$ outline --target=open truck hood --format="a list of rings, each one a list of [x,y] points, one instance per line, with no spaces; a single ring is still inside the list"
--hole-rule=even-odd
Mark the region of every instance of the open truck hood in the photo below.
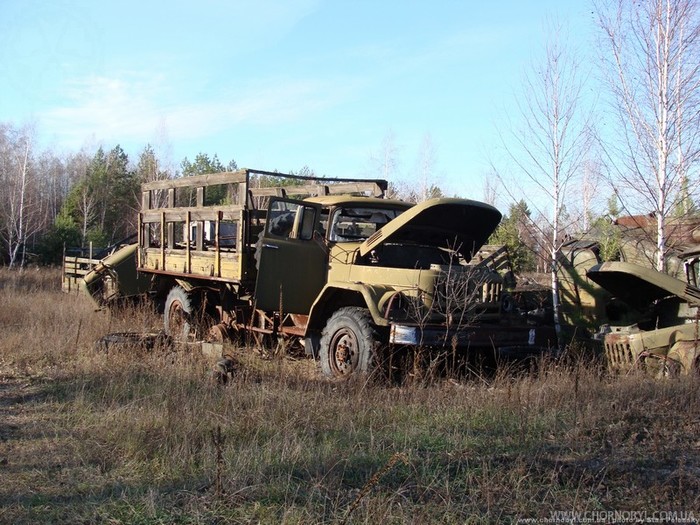
[[[641,309],[649,306],[653,301],[674,295],[691,304],[700,304],[700,289],[680,280],[661,272],[631,263],[623,262],[607,262],[593,266],[587,273],[588,277],[618,298],[636,308]]]
[[[496,208],[484,203],[464,199],[438,198],[425,201],[412,207],[388,223],[364,241],[360,247],[362,257],[384,242],[422,244],[458,250],[468,261],[485,242],[500,222],[501,214]]]

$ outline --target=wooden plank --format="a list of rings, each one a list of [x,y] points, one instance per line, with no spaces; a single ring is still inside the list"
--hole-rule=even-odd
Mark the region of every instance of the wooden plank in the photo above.
[[[150,244],[149,231],[149,226],[143,222],[143,213],[138,213],[138,222],[137,233],[138,237],[137,242],[139,247],[147,246]],[[138,259],[138,253],[137,255],[137,261]]]
[[[359,192],[370,191],[376,196],[381,196],[388,186],[387,181],[379,179],[355,179],[310,177],[256,170],[241,169],[235,172],[227,172],[199,175],[166,180],[148,182],[142,185],[143,191],[161,189],[169,189],[189,187],[195,188],[226,184],[244,183],[248,181],[249,174],[259,174],[283,179],[305,181],[312,186],[327,185],[332,194],[348,192]],[[333,187],[339,188],[346,187],[341,191],[333,191]],[[288,191],[295,186],[287,186]],[[351,189],[354,185],[358,189]]]
[[[77,292],[80,290],[79,283],[80,278],[70,277],[64,277],[62,280],[62,291],[66,293],[72,293],[73,291]]]
[[[63,261],[67,264],[89,264],[96,265],[101,261],[99,259],[95,259],[77,256],[73,257],[74,256],[66,256]]]
[[[325,188],[327,187],[325,185],[315,184],[310,185],[298,186],[288,186],[286,192],[287,196],[292,197],[317,196],[324,195],[326,194]]]
[[[216,277],[221,277],[221,259],[220,236],[220,224],[221,214],[219,214],[215,223],[215,264],[214,271]]]
[[[286,192],[285,188],[281,187],[265,187],[261,188],[251,188],[250,192],[252,193],[253,197],[262,197],[269,196],[284,197],[286,196]]]
[[[166,245],[165,232],[166,225],[165,218],[165,212],[161,212],[161,217],[160,242],[161,258],[161,267],[165,267],[165,243]]]
[[[384,191],[377,183],[362,182],[364,183],[353,183],[331,184],[327,186],[329,194],[334,195],[349,193],[362,193],[369,192],[372,196],[379,197],[383,196]]]
[[[183,177],[176,179],[162,180],[149,182],[142,185],[143,190],[169,189],[189,187],[203,187],[226,184],[235,184],[247,181],[247,170],[240,170],[235,172],[224,172]]]
[[[167,224],[167,240],[168,248],[173,248],[175,241],[175,235],[174,224],[171,222]],[[176,201],[175,190],[171,188],[172,189],[168,189],[168,208],[174,208]]]
[[[64,274],[64,277],[69,278],[73,278],[82,277],[89,273],[93,269],[81,269],[77,268],[79,269],[74,269],[73,271],[69,271]]]
[[[246,170],[249,174],[256,174],[285,179],[304,181],[314,184],[325,184],[334,185],[342,183],[365,183],[374,184],[383,191],[386,191],[388,187],[388,181],[381,179],[347,178],[308,176],[295,175],[282,173],[271,172],[259,170],[250,169]]]
[[[191,270],[188,275],[209,277],[228,282],[237,282],[241,280],[240,267],[241,256],[235,252],[221,252],[217,255],[220,259],[220,270],[218,274],[215,268],[217,256],[215,251],[198,252],[191,249]],[[176,275],[182,275],[187,262],[187,250],[166,250],[165,265],[161,265],[161,250],[156,248],[145,249],[144,264],[139,270],[149,272]]]
[[[196,238],[195,242],[197,250],[202,250],[204,242],[204,225],[203,220],[216,220],[216,218],[212,219],[201,219],[194,217],[193,220],[198,221],[196,224]],[[197,188],[196,201],[196,206],[201,209],[204,205],[204,189],[200,187]],[[215,216],[219,214],[215,214]]]
[[[318,183],[307,185],[276,187],[251,188],[250,191],[254,197],[264,197],[269,196],[286,197],[299,197],[346,194],[363,194],[368,193],[372,196],[377,197],[383,196],[383,190],[379,185],[373,182],[342,183],[328,184],[323,184],[321,179]]]
[[[186,259],[184,273],[189,273],[191,270],[191,237],[190,239],[191,232],[190,225],[191,221],[190,212],[188,212],[186,216],[185,223],[185,239]]]
[[[242,206],[234,205],[226,205],[228,206],[217,207],[197,208],[193,207],[181,208],[163,208],[155,210],[150,210],[142,212],[143,222],[148,223],[161,223],[162,213],[165,213],[165,222],[185,222],[189,213],[191,221],[216,221],[219,216],[218,214],[222,213],[222,220],[238,220],[244,210]]]

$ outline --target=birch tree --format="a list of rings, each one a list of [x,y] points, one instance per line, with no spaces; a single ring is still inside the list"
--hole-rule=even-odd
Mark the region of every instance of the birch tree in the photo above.
[[[36,220],[40,213],[37,196],[33,191],[33,183],[30,163],[31,159],[32,138],[29,129],[16,130],[8,126],[3,126],[0,130],[0,184],[2,188],[0,192],[0,232],[7,254],[8,262],[10,267],[17,265],[23,266],[25,261],[27,239],[34,233],[37,226]]]
[[[439,186],[439,177],[437,171],[437,149],[430,134],[425,134],[419,147],[415,167],[415,202],[421,202],[431,198],[443,196]]]
[[[547,217],[546,224],[537,227],[545,238],[552,292],[553,314],[557,335],[560,335],[559,297],[557,271],[558,254],[563,241],[563,233],[567,226],[565,208],[567,192],[579,175],[590,144],[590,112],[585,109],[582,100],[584,83],[577,58],[567,44],[566,35],[561,25],[551,21],[545,29],[550,36],[545,45],[543,57],[524,76],[522,95],[517,100],[518,110],[518,124],[501,134],[506,152],[512,163],[514,177],[519,181],[524,180],[540,194],[541,200],[530,203],[537,209],[538,205],[549,212],[534,215]],[[507,188],[513,184],[503,184]]]
[[[483,180],[483,186],[482,190],[483,194],[482,200],[487,203],[493,206],[497,206],[497,201],[499,178],[497,173],[489,172],[484,175]]]
[[[698,92],[700,81],[700,24],[697,0],[647,0],[643,2],[618,0],[612,5],[599,3],[596,7],[597,17],[602,36],[603,61],[608,85],[612,94],[613,110],[618,126],[614,134],[621,139],[605,141],[606,157],[621,205],[627,210],[653,213],[656,219],[655,246],[655,268],[663,272],[668,249],[667,220],[672,213],[689,209],[696,194],[697,179],[695,175],[700,143],[700,102]]]
[[[76,210],[81,220],[81,229],[82,245],[86,246],[90,228],[96,220],[98,216],[98,209],[97,211],[98,202],[96,194],[86,180],[77,187],[78,195]]]
[[[391,180],[398,171],[399,159],[399,147],[396,143],[396,137],[393,131],[389,131],[384,137],[378,150],[371,153],[369,158],[370,168],[370,174],[379,176],[386,180]]]
[[[594,216],[594,210],[596,202],[600,196],[600,170],[598,164],[589,159],[585,161],[582,172],[582,176],[580,186],[581,224],[581,230],[586,232],[590,229],[592,220]]]

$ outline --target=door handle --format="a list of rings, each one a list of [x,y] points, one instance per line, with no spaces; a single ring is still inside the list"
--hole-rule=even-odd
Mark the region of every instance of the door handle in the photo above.
[[[279,246],[275,245],[267,244],[263,244],[262,246],[263,248],[274,249],[276,250],[279,249]]]

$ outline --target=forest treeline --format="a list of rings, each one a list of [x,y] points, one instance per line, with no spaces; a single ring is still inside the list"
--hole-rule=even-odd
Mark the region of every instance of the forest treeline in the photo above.
[[[584,57],[568,40],[566,24],[553,20],[544,25],[547,41],[541,54],[524,74],[515,98],[517,111],[495,123],[502,143],[489,145],[488,172],[481,173],[485,195],[457,195],[493,203],[497,197],[506,216],[491,241],[508,245],[517,269],[538,269],[552,273],[553,292],[556,296],[556,269],[559,249],[573,236],[596,227],[604,231],[615,214],[643,215],[654,221],[646,240],[653,245],[654,267],[663,272],[673,243],[668,240],[670,221],[698,214],[700,142],[700,0],[651,0],[641,3],[628,0],[595,0],[592,5],[596,52]],[[32,128],[0,122],[0,262],[9,266],[57,262],[65,245],[109,244],[134,233],[139,185],[146,181],[234,169],[236,162],[221,163],[216,154],[200,153],[191,161],[185,157],[178,168],[167,168],[149,144],[132,160],[120,146],[64,155],[39,150]],[[358,158],[357,174],[386,179],[392,183],[389,196],[415,201],[445,194],[437,161],[437,149],[428,135],[421,146],[414,171],[406,181],[397,176],[398,146],[391,131],[372,158],[373,167],[362,172]],[[305,166],[296,173],[314,174]],[[474,176],[474,166],[464,168]]]
[[[107,246],[135,234],[141,184],[148,181],[238,169],[234,159],[224,165],[215,154],[200,153],[192,160],[184,158],[176,172],[164,169],[152,146],[146,145],[136,159],[132,161],[119,144],[108,150],[100,146],[93,155],[81,152],[62,157],[50,151],[36,152],[31,134],[25,130],[6,124],[0,124],[0,255],[3,263],[12,266],[23,266],[29,263],[48,264],[60,262],[64,247]]]

